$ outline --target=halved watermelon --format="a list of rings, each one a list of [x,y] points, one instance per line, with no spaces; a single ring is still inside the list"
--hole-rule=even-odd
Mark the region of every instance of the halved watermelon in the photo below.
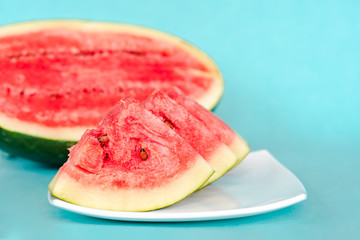
[[[219,141],[227,145],[236,156],[238,160],[234,166],[241,162],[250,151],[250,149],[246,141],[243,139],[233,130],[224,122],[218,117],[210,111],[206,109],[195,101],[188,97],[178,89],[172,88],[166,92],[168,96],[174,100],[183,107],[196,118],[204,124],[207,128],[210,131],[217,137]]]
[[[142,104],[132,98],[124,98],[104,117],[97,129],[87,130],[78,143],[70,149],[69,160],[61,167],[49,186],[51,194],[66,201],[83,206],[100,209],[124,211],[147,211],[168,206],[184,198],[199,188],[215,172],[200,155],[182,138],[149,111],[144,108]]]
[[[223,91],[223,80],[214,62],[202,52],[182,40],[167,34],[137,26],[79,21],[45,21],[11,25],[0,28],[0,136],[0,147],[11,153],[45,162],[64,163],[67,147],[77,142],[86,129],[94,127],[106,112],[124,96],[131,96],[142,101],[155,89],[164,89],[175,86],[204,106],[209,109],[213,108],[219,100]]]
[[[154,91],[144,103],[144,106],[155,115],[160,118],[162,122],[182,137],[206,160],[215,171],[211,178],[201,187],[204,187],[213,182],[219,178],[232,168],[238,159],[227,146],[221,142],[213,132],[209,131],[205,125],[191,114],[179,104],[164,93],[160,91]]]

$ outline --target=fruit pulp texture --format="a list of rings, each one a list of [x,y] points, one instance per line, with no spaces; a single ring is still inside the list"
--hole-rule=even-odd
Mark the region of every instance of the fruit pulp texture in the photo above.
[[[173,43],[152,37],[126,33],[116,33],[106,32],[98,33],[65,29],[49,29],[40,31],[23,34],[0,37],[0,111],[10,117],[51,127],[64,126],[95,126],[106,112],[124,96],[131,96],[143,101],[155,88],[164,89],[175,86],[195,98],[201,96],[210,86],[213,80],[206,66],[188,52]]]
[[[197,119],[203,123],[207,128],[210,131],[216,136],[217,136],[218,140],[228,146],[232,144],[235,138],[237,138],[237,134],[224,122],[210,111],[206,109],[193,100],[188,97],[178,89],[172,88],[167,91],[166,94],[180,105],[182,106]]]
[[[123,188],[142,188],[146,189],[156,187],[174,179],[188,170],[200,156],[195,150],[173,131],[163,124],[158,118],[142,107],[141,103],[129,98],[125,98],[118,103],[104,118],[97,129],[87,130],[77,145],[73,146],[70,150],[69,159],[59,171],[60,175],[64,172],[77,182],[85,185],[99,185],[100,188],[108,186]],[[146,158],[143,157],[142,151],[146,151]]]
[[[213,133],[208,130],[204,124],[192,115],[185,109],[179,104],[162,92],[160,91],[154,91],[144,103],[145,107],[155,115],[158,117],[172,129],[182,137],[192,146],[200,153],[200,155],[206,159],[212,156],[212,155],[221,145],[221,143]]]

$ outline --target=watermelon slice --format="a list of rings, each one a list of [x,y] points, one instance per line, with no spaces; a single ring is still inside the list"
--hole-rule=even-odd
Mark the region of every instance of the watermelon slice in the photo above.
[[[236,157],[227,146],[218,140],[217,136],[207,129],[207,127],[200,121],[192,115],[180,105],[161,91],[154,91],[144,103],[145,107],[155,115],[171,129],[177,133],[187,141],[210,165],[215,171],[211,178],[201,187],[204,187],[219,178],[235,165],[237,159]]]
[[[214,62],[202,52],[182,40],[167,34],[137,26],[79,21],[46,21],[17,24],[0,28],[0,148],[14,154],[40,161],[61,164],[66,160],[67,148],[77,142],[86,129],[95,127],[105,113],[123,97],[128,95],[143,101],[155,89],[164,89],[175,86],[209,109],[213,108],[219,100],[223,91],[223,80]]]
[[[207,181],[214,171],[204,159],[181,137],[167,126],[158,118],[144,108],[142,104],[131,98],[124,98],[104,117],[97,129],[87,130],[78,143],[70,149],[69,159],[59,170],[49,186],[51,194],[66,201],[83,206],[100,209],[123,211],[148,211],[168,206],[184,198],[196,190]]]
[[[248,144],[233,130],[224,122],[214,114],[187,96],[178,89],[172,88],[166,92],[168,96],[174,100],[183,107],[197,119],[203,123],[207,128],[211,132],[217,137],[219,141],[227,145],[236,156],[238,160],[234,166],[241,162],[250,151]]]

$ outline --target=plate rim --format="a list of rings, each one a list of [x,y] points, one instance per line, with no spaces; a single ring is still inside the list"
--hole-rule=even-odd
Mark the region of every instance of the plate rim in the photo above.
[[[136,212],[114,211],[90,208],[70,203],[53,196],[48,190],[48,199],[51,205],[55,206],[68,211],[88,216],[106,219],[127,221],[150,222],[174,222],[197,221],[203,221],[227,219],[242,217],[253,216],[274,211],[294,205],[307,199],[307,195],[306,192],[278,201],[244,208],[221,210],[195,212],[191,213],[175,212],[161,212],[161,209],[147,212]]]
[[[145,212],[135,212],[117,211],[98,209],[86,207],[67,202],[52,195],[50,191],[48,191],[48,200],[50,204],[56,207],[72,212],[93,217],[115,220],[145,222],[174,222],[197,221],[202,221],[226,219],[250,216],[257,215],[282,209],[303,201],[307,199],[307,193],[305,188],[301,181],[287,168],[276,159],[271,153],[264,149],[262,150],[255,151],[251,153],[264,153],[269,155],[274,163],[280,165],[294,177],[299,185],[301,190],[297,193],[274,199],[270,201],[252,206],[232,209],[199,211],[197,212],[162,212],[162,209]]]

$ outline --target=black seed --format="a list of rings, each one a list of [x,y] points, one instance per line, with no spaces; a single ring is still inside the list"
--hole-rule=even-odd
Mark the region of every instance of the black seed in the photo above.
[[[174,129],[174,127],[171,121],[169,120],[165,120],[164,123],[165,123],[172,129]]]
[[[148,157],[148,155],[146,151],[144,151],[146,150],[142,148],[140,151],[140,157],[142,160],[146,160]]]
[[[109,141],[109,139],[107,135],[103,135],[99,137],[98,140],[100,143],[105,143]]]

